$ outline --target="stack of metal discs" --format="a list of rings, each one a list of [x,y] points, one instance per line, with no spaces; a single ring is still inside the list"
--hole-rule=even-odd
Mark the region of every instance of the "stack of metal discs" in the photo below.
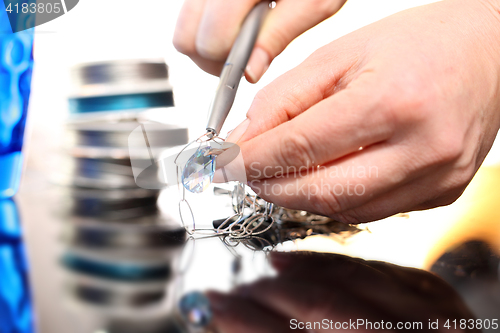
[[[73,88],[70,93],[69,102],[70,112],[74,114],[84,114],[88,113],[138,110],[152,108],[174,106],[172,88],[168,79],[168,68],[163,60],[121,60],[116,61],[82,64],[73,68],[72,73]]]
[[[128,317],[130,313],[155,304],[161,308],[154,311],[164,310],[169,313],[170,309],[164,307],[168,297],[173,297],[178,261],[186,238],[184,229],[178,227],[167,218],[153,216],[140,218],[128,224],[80,219],[75,219],[64,225],[62,237],[67,246],[60,261],[66,272],[66,291],[80,303],[100,310],[108,310],[110,315],[120,317],[124,315]]]
[[[105,308],[128,318],[135,311],[146,306],[165,304],[175,276],[175,261],[185,241],[185,231],[178,221],[163,215],[158,211],[157,200],[162,187],[153,185],[159,182],[155,173],[148,174],[147,186],[138,187],[130,157],[154,164],[161,150],[188,143],[188,129],[170,124],[161,124],[149,121],[143,111],[153,108],[163,108],[164,112],[174,112],[172,90],[168,81],[168,68],[163,61],[126,60],[122,61],[78,65],[72,72],[74,86],[69,102],[72,115],[68,121],[61,166],[57,173],[56,182],[62,185],[63,216],[65,221],[63,239],[67,248],[60,261],[67,274],[67,292],[82,304],[94,307]],[[146,129],[147,135],[130,135],[138,128]]]
[[[58,182],[66,185],[72,199],[68,211],[74,215],[112,220],[121,220],[155,214],[157,213],[156,203],[161,186],[158,173],[152,173],[148,175],[149,179],[143,181],[142,188],[138,186],[132,168],[130,155],[133,154],[134,161],[140,164],[154,164],[154,158],[161,154],[161,150],[184,144],[188,141],[188,129],[169,125],[128,118],[120,121],[68,123],[65,143],[68,154],[63,157],[62,170],[57,174]],[[147,129],[147,143],[154,146],[154,153],[147,149],[143,135],[130,134],[142,126]],[[151,158],[150,152],[153,156],[153,163]]]
[[[188,128],[167,124],[152,123],[144,115],[144,111],[154,108],[163,108],[165,113],[175,113],[172,90],[168,78],[168,68],[164,61],[154,60],[120,60],[79,65],[72,69],[72,89],[69,101],[71,116],[68,122],[64,145],[67,153],[63,156],[61,169],[57,176],[57,182],[66,186],[72,199],[67,210],[73,215],[111,220],[121,220],[157,214],[156,203],[161,186],[138,186],[131,166],[131,152],[135,160],[140,159],[147,161],[152,160],[151,150],[146,149],[146,145],[152,145],[158,150],[186,144],[188,140]],[[140,126],[147,129],[147,137],[130,135]],[[157,174],[150,174],[149,185],[158,183]]]

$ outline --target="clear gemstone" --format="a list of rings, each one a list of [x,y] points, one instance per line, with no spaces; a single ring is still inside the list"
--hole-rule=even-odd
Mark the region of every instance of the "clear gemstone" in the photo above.
[[[200,193],[207,189],[210,184],[211,184],[215,170],[215,155],[205,154],[212,148],[209,146],[208,146],[197,149],[196,152],[188,160],[183,170],[182,177],[182,185],[189,191],[195,193]]]
[[[212,312],[210,307],[210,303],[207,297],[203,294],[199,292],[192,292],[187,294],[182,297],[179,303],[179,307],[182,317],[190,324],[196,327],[203,327],[207,326],[210,322],[212,318]]]

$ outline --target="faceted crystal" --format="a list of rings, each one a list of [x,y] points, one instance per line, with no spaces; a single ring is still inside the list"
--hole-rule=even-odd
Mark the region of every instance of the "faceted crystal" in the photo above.
[[[210,145],[205,147],[200,148],[190,157],[185,166],[182,173],[182,185],[189,191],[195,193],[200,193],[207,189],[210,184],[211,184],[215,170],[215,155],[205,155],[211,149]]]
[[[204,327],[209,324],[212,318],[212,312],[210,307],[210,303],[207,297],[203,294],[199,292],[192,292],[183,296],[179,302],[179,309],[182,316],[186,322],[195,327]]]

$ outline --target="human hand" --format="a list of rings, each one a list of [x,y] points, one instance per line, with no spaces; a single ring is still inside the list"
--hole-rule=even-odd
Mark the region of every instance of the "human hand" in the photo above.
[[[347,223],[368,222],[406,211],[430,208],[451,203],[459,197],[476,172],[494,141],[500,121],[500,3],[491,1],[460,0],[446,0],[399,13],[354,32],[321,48],[300,65],[277,79],[258,93],[247,114],[247,120],[233,131],[228,141],[237,142],[241,149],[250,186],[263,198],[278,205],[293,209],[300,209],[328,216]]]
[[[350,321],[360,325],[356,331],[386,331],[399,330],[430,331],[429,323],[438,320],[439,329],[434,331],[451,331],[443,327],[447,320],[473,319],[473,316],[453,288],[437,276],[425,271],[402,267],[382,262],[370,261],[333,254],[306,253],[272,253],[271,262],[278,271],[278,277],[266,278],[249,285],[238,288],[228,295],[209,291],[208,295],[214,314],[212,326],[220,333],[280,332],[301,331],[314,333],[320,331],[318,327],[310,329],[298,323],[316,322],[327,323],[324,330],[329,332],[333,320],[333,329],[336,322],[344,323]],[[371,324],[384,322],[384,329],[369,329],[368,320]],[[351,331],[353,327],[344,325],[341,331]],[[411,325],[398,330],[398,323]],[[363,318],[364,324],[357,321]]]
[[[187,55],[202,69],[214,75],[219,75],[223,65],[236,38],[244,19],[248,13],[260,0],[241,0],[235,1],[213,0],[185,0],[178,19],[173,41],[177,50]],[[261,30],[250,58],[245,73],[247,80],[253,83],[257,82],[265,72],[274,58],[281,53],[290,42],[299,35],[337,12],[347,0],[310,0],[306,1],[288,0],[278,0],[276,6],[268,15]]]

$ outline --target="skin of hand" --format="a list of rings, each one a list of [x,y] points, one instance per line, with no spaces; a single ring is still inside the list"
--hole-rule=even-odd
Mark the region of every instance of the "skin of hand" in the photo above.
[[[293,253],[277,253],[272,253],[271,262],[278,272],[276,277],[262,279],[252,284],[240,287],[227,294],[212,292],[207,293],[214,313],[212,326],[216,332],[223,333],[268,333],[299,331],[290,329],[291,319],[295,319],[299,322],[321,322],[325,319],[335,322],[347,322],[361,319],[372,322],[392,322],[392,330],[385,329],[371,330],[361,325],[356,332],[365,332],[396,331],[397,322],[422,322],[422,328],[413,331],[431,331],[428,326],[430,321],[439,320],[439,329],[432,332],[450,332],[443,326],[447,319],[468,320],[474,317],[454,289],[441,279],[433,274],[422,270],[402,267],[382,262],[370,261],[333,254],[326,254],[299,252]],[[301,330],[304,332],[335,331],[328,329]],[[344,327],[341,331],[351,332],[353,327]],[[476,333],[481,330],[468,330]]]
[[[219,0],[185,0],[178,19],[173,39],[173,43],[177,50],[187,55],[201,68],[207,72],[218,76],[247,14],[260,0],[239,0],[235,1]],[[254,83],[260,79],[276,56],[280,54],[291,41],[304,32],[337,12],[347,0],[309,0],[305,1],[289,0],[276,0],[276,6],[267,16],[257,40],[246,69],[245,74],[248,81]]]
[[[297,67],[286,73],[258,92],[247,114],[247,119],[231,133],[227,140],[240,146],[249,183],[253,190],[264,199],[287,208],[304,210],[328,216],[347,223],[369,222],[401,212],[431,208],[452,203],[459,197],[474,175],[491,147],[500,125],[500,1],[480,0],[446,0],[398,13],[347,35],[319,49]]]

